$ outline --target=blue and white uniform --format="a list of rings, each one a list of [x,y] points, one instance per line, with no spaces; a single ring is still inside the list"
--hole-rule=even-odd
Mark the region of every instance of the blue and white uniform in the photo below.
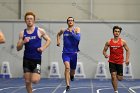
[[[78,47],[80,40],[80,33],[75,33],[73,28],[71,32],[67,29],[66,29],[63,34],[63,51],[62,56],[63,62],[67,62],[66,61],[70,62],[70,65],[71,69],[76,69],[77,61],[77,52],[79,51],[79,47]]]
[[[23,61],[23,69],[24,73],[29,72],[33,73],[37,73],[40,74],[41,72],[41,67],[40,69],[41,65],[41,57],[42,53],[37,50],[37,49],[41,47],[41,38],[39,38],[38,33],[38,27],[35,27],[34,32],[30,34],[27,33],[27,29],[24,30],[23,40],[25,38],[29,38],[29,42],[28,42],[24,44],[25,46]]]
[[[28,34],[26,30],[28,29],[26,29],[24,30],[24,34],[23,39],[27,37],[28,39],[29,37],[29,42],[25,43],[24,57],[26,59],[34,59],[41,60],[41,52],[37,51],[38,50],[36,49],[41,47],[41,38],[39,38],[38,33],[38,27],[35,27],[34,32],[32,34]]]

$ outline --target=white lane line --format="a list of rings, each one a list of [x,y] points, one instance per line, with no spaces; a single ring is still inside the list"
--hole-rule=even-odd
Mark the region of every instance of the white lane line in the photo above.
[[[36,88],[31,91],[34,91],[43,89],[50,88],[57,88],[55,86],[53,87],[46,87]]]
[[[90,84],[91,82],[91,93],[94,93],[93,88],[93,82],[91,78],[90,82],[91,80]]]
[[[66,93],[66,90],[64,90],[63,93]]]
[[[34,91],[43,89],[50,88],[55,88],[55,91],[54,89],[52,93],[55,93],[58,88],[62,85],[63,81],[56,87],[57,86],[48,87],[50,86],[46,87],[36,88],[31,91]]]
[[[20,90],[26,87],[24,86],[22,87],[20,87],[12,92],[10,93],[15,93]]]
[[[100,93],[101,90],[106,90],[111,89],[113,88],[99,88],[101,89],[97,89],[96,92],[99,93]],[[125,88],[123,87],[117,87],[120,88]]]
[[[140,87],[140,86],[132,86],[134,87],[130,87],[129,90],[130,93],[135,93],[137,92],[133,90],[135,89],[139,89]]]
[[[72,90],[83,89],[87,88],[91,89],[91,86],[87,87],[77,87],[69,89]],[[66,93],[66,90],[64,90],[63,93]]]
[[[123,83],[119,82],[121,85],[121,86],[127,90],[128,90],[129,93],[136,93],[133,89],[129,88],[126,87]]]
[[[62,81],[56,88],[52,93],[55,93],[57,89],[61,87],[62,83],[66,80],[62,80]]]
[[[131,88],[127,91],[129,91],[129,93],[137,93],[132,89]]]
[[[100,93],[101,90],[111,89],[113,88],[100,88],[102,89],[97,89],[97,93]]]
[[[21,88],[26,86],[21,86],[19,87],[13,87],[1,88],[0,91],[1,91],[14,88]]]
[[[71,88],[72,90],[83,89],[87,88],[91,89],[91,87],[89,86],[85,87],[79,87]]]
[[[35,91],[48,88],[55,88],[52,93],[55,93],[57,89],[61,86],[64,81],[63,79],[60,84],[56,87],[57,86],[53,86],[49,87],[48,85],[48,87],[36,88],[31,91]]]

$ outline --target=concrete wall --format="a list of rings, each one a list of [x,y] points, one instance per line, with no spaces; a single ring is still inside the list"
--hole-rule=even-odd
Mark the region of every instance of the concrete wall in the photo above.
[[[76,18],[78,20],[100,20],[98,19],[107,20],[140,20],[140,11],[139,13],[140,5],[140,0],[99,0],[0,0],[0,11],[1,11],[0,15],[0,19],[18,19],[20,16],[20,12],[22,17],[23,17],[25,12],[30,11],[31,11],[35,12],[38,18],[38,19],[45,20],[65,20],[68,16],[72,16]],[[22,2],[21,6],[22,6],[20,10],[20,1]]]
[[[102,54],[102,52],[105,42],[112,37],[113,37],[112,32],[112,28],[114,25],[118,25],[122,27],[123,29],[122,34],[121,32],[121,37],[127,41],[129,47],[131,52],[130,61],[132,63],[132,67],[134,78],[140,78],[139,70],[140,64],[139,65],[140,56],[139,58],[140,53],[139,49],[140,45],[140,41],[139,37],[140,35],[139,31],[140,27],[140,23],[138,22],[107,22],[105,21],[101,22],[77,21],[75,25],[80,27],[81,29],[81,37],[80,48],[81,52],[79,53],[78,60],[79,61],[83,63],[85,72],[87,78],[94,78],[96,72],[97,64],[98,62],[102,61],[106,63],[106,68],[108,76],[109,78],[110,76],[108,70],[108,65],[107,61]],[[23,21],[0,21],[0,28],[5,35],[6,37],[6,43],[2,45],[0,45],[0,66],[2,61],[9,61],[10,65],[11,72],[14,78],[15,77],[22,77],[23,73],[22,72],[22,62],[23,50],[19,52],[16,51],[16,46],[18,39],[19,32],[25,28],[26,26]],[[66,28],[67,26],[65,22],[63,21],[39,21],[35,24],[45,29],[48,34],[51,38],[52,42],[49,48],[43,53],[42,68],[42,77],[48,77],[49,72],[48,68],[50,65],[50,63],[55,61],[59,63],[59,66],[61,77],[64,77],[63,70],[64,72],[64,66],[62,62],[61,55],[62,47],[62,43],[61,41],[61,46],[60,48],[56,46],[56,33],[62,28]]]

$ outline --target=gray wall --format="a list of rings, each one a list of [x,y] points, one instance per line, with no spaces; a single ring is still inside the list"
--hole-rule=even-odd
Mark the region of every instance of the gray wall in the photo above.
[[[23,17],[25,12],[30,11],[31,11],[35,12],[38,18],[38,19],[45,20],[65,20],[68,16],[72,16],[79,20],[97,20],[101,19],[108,20],[140,20],[140,10],[139,12],[140,6],[140,0],[4,0],[0,0],[0,11],[1,11],[0,15],[0,19],[18,19]],[[19,2],[21,1],[21,3]]]
[[[79,21],[75,23],[77,27],[78,25],[81,29],[81,34],[82,34],[81,38],[80,47],[81,52],[79,53],[78,60],[79,61],[83,63],[85,72],[87,78],[94,78],[96,71],[97,63],[101,61],[105,62],[107,66],[106,67],[108,77],[110,77],[108,70],[108,65],[107,61],[102,54],[102,52],[105,42],[112,37],[113,37],[112,32],[112,28],[114,25],[118,25],[122,27],[123,29],[122,34],[121,32],[121,37],[127,41],[129,47],[131,52],[130,61],[132,63],[132,67],[134,78],[140,78],[139,70],[140,64],[139,65],[140,56],[139,58],[140,53],[139,49],[140,45],[140,41],[139,37],[140,35],[139,31],[140,27],[140,22],[108,22],[104,21],[100,22]],[[0,28],[5,35],[6,37],[6,43],[2,45],[0,45],[0,66],[2,61],[9,61],[10,65],[11,72],[14,78],[15,77],[22,77],[23,73],[22,72],[22,62],[23,50],[19,52],[16,51],[16,46],[18,39],[19,32],[25,28],[26,26],[23,21],[0,21]],[[61,41],[61,46],[60,48],[56,46],[56,33],[62,28],[66,28],[67,26],[65,22],[61,21],[49,21],[51,22],[45,21],[38,21],[36,25],[41,27],[44,28],[51,38],[52,42],[49,48],[43,53],[42,68],[42,77],[48,77],[49,72],[48,67],[48,65],[49,67],[51,62],[57,61],[59,64],[59,66],[61,77],[64,77],[63,73],[64,69],[64,66],[62,62],[61,55],[62,47],[62,43]]]

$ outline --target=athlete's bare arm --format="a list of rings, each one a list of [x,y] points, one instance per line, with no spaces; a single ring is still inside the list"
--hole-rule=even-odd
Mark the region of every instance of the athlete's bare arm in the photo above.
[[[5,37],[3,33],[1,31],[0,33],[0,44],[5,43]]]
[[[125,61],[126,65],[129,65],[129,61],[130,51],[125,40],[121,40],[123,41],[123,46],[126,51],[126,60]]]
[[[57,34],[57,46],[60,46],[60,38],[63,33],[64,33],[64,29],[61,29]]]
[[[23,47],[24,43],[23,38],[23,31],[21,31],[19,35],[19,39],[17,45],[17,51],[20,51]]]
[[[46,41],[44,45],[39,48],[38,49],[39,52],[42,52],[50,45],[51,41],[50,37],[49,37],[44,29],[40,28],[39,29],[39,34],[38,32],[39,37],[44,37],[42,38]]]
[[[106,52],[107,52],[109,46],[109,42],[108,40],[105,44],[103,51],[103,54],[105,58],[108,58],[109,57]]]

